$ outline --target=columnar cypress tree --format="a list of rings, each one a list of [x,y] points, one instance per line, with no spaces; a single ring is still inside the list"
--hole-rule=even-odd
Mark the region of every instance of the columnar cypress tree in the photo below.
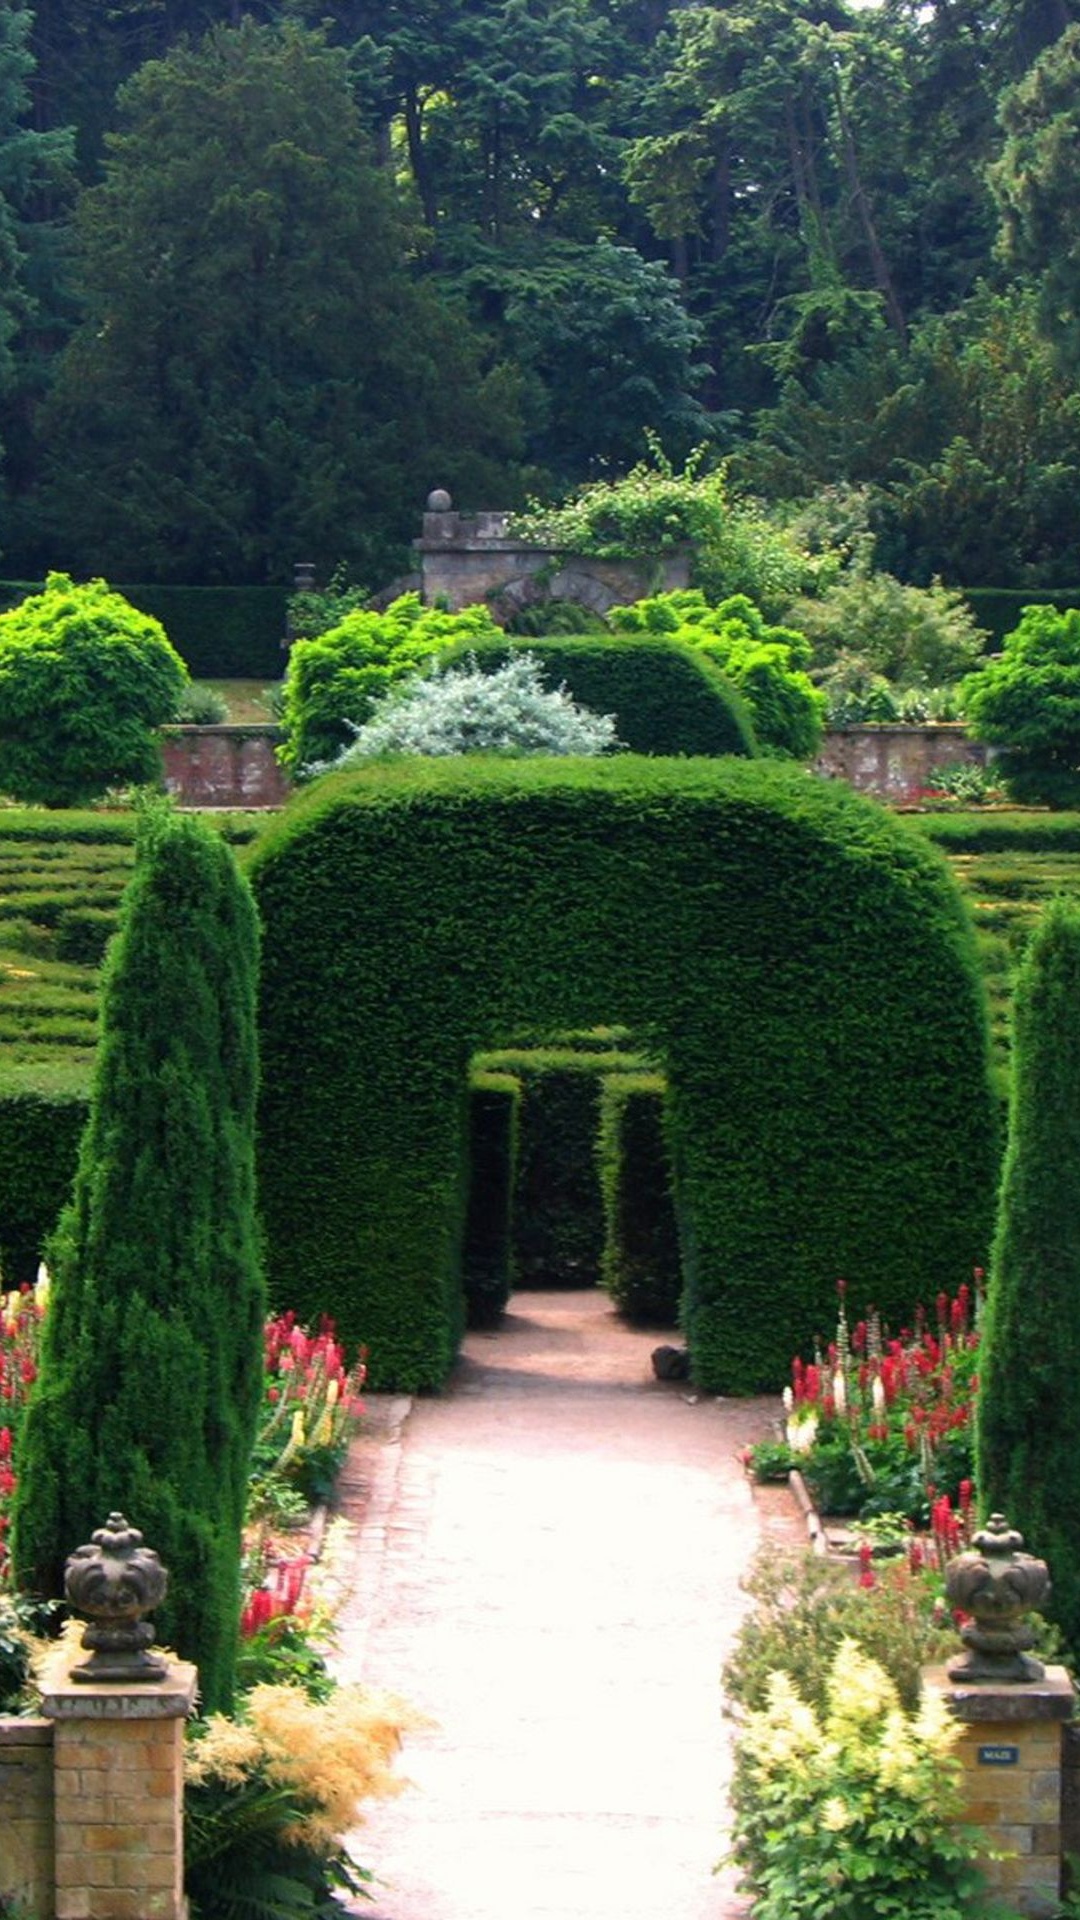
[[[980,1367],[978,1415],[978,1481],[983,1509],[1003,1511],[1024,1535],[1028,1549],[1049,1561],[1053,1585],[1053,1612],[1075,1648],[1080,1642],[1080,911],[1060,899],[1050,904],[1033,938],[1020,973],[1014,1000],[1013,1070],[1009,1136],[1002,1181]]]
[[[254,1213],[253,1120],[256,1079],[255,1001],[258,941],[254,904],[227,845],[206,825],[156,809],[144,818],[138,860],[105,974],[99,1059],[72,1198],[60,1220],[52,1252],[53,1288],[46,1324],[40,1378],[26,1416],[15,1508],[13,1558],[21,1587],[58,1594],[65,1557],[117,1508],[161,1555],[170,1575],[170,1594],[158,1620],[160,1635],[198,1665],[206,1710],[229,1704],[238,1627],[240,1533],[260,1379],[264,1295]]]

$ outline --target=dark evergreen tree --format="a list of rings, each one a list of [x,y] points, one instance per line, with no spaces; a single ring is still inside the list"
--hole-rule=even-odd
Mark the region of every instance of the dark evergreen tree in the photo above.
[[[373,587],[402,567],[424,497],[434,484],[446,485],[465,504],[505,498],[510,486],[500,457],[515,445],[515,376],[482,364],[483,349],[461,314],[416,281],[408,258],[413,229],[387,171],[374,165],[352,96],[347,56],[299,27],[262,28],[247,20],[145,65],[120,95],[126,130],[110,139],[104,178],[80,202],[79,234],[88,317],[64,355],[43,428],[50,440],[46,479],[19,564],[42,569],[65,555],[71,567],[120,579],[248,583],[288,579],[298,555],[328,571],[343,558]]]
[[[61,1593],[64,1560],[116,1508],[141,1529],[170,1572],[170,1593],[158,1617],[159,1634],[198,1665],[205,1709],[229,1705],[238,1635],[240,1536],[260,1381],[264,1296],[254,1211],[253,1120],[256,1074],[255,1008],[258,927],[251,897],[226,843],[201,821],[172,816],[158,804],[144,818],[139,856],[105,974],[100,1052],[72,1199],[61,1218],[52,1250],[53,1285],[40,1374],[26,1417],[14,1516],[13,1556],[20,1587],[50,1595]]]
[[[1001,251],[1013,267],[1032,273],[1039,287],[1042,323],[1074,381],[1080,366],[1080,324],[1076,315],[1080,288],[1080,215],[1077,208],[1076,166],[1080,137],[1080,25],[1073,25],[1043,53],[1020,82],[1001,97],[1000,118],[1006,135],[1001,156],[988,175],[1002,215]]]
[[[41,131],[32,125],[32,86],[35,64],[30,42],[33,15],[21,0],[0,7],[0,452],[7,466],[20,464],[43,377],[43,364],[64,328],[64,245],[59,217],[73,184],[70,172],[73,142],[67,130]]]
[[[1057,899],[1046,910],[1022,966],[1014,1000],[1013,1073],[1009,1131],[980,1360],[977,1443],[980,1502],[985,1511],[1002,1511],[1024,1535],[1028,1550],[1048,1560],[1053,1584],[1052,1611],[1073,1647],[1080,1644],[1080,1147],[1080,913],[1074,905]]]

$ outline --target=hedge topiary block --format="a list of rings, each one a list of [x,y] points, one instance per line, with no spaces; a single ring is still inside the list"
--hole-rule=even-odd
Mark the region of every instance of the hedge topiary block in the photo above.
[[[502,1049],[480,1056],[477,1065],[515,1075],[521,1090],[511,1229],[512,1265],[518,1287],[593,1286],[600,1284],[604,1237],[604,1213],[595,1152],[603,1075],[640,1070],[648,1064],[640,1056],[583,1036],[573,1043],[546,1047]]]
[[[473,1075],[470,1088],[469,1144],[470,1148],[470,1175],[462,1257],[462,1274],[468,1326],[489,1327],[497,1325],[512,1290],[511,1223],[521,1090],[520,1081],[510,1073],[480,1072]]]
[[[48,1074],[42,1074],[40,1087],[30,1083],[21,1091],[0,1090],[0,1187],[3,1203],[0,1213],[0,1272],[3,1287],[16,1287],[33,1281],[46,1242],[67,1199],[75,1169],[79,1142],[88,1114],[89,1092],[50,1087]]]
[[[510,643],[478,639],[448,652],[440,663],[447,667],[472,656],[484,670],[494,672],[516,654],[528,652],[539,660],[545,682],[554,687],[564,684],[574,701],[597,712],[613,714],[619,740],[634,753],[653,755],[756,756],[757,750],[749,708],[739,692],[712,661],[687,644],[667,638],[636,635],[592,635],[580,637],[545,637]]]
[[[896,1318],[967,1272],[988,1242],[997,1156],[984,998],[969,924],[945,863],[919,836],[871,802],[791,768],[735,761],[661,761],[628,756],[610,761],[404,762],[323,781],[295,801],[254,848],[251,871],[265,925],[260,1185],[273,1289],[305,1318],[331,1311],[348,1339],[369,1343],[374,1386],[437,1387],[450,1371],[463,1319],[458,1260],[465,1201],[466,1083],[471,1056],[512,1034],[610,1022],[627,1025],[666,1074],[685,1288],[684,1323],[697,1381],[711,1392],[775,1389],[808,1328],[830,1324],[837,1276]]]
[[[605,1231],[602,1259],[602,1284],[622,1314],[637,1323],[671,1327],[678,1324],[681,1295],[681,1273],[677,1224],[671,1189],[671,1172],[664,1127],[666,1087],[661,1074],[607,1075],[602,1083],[597,1148]]]

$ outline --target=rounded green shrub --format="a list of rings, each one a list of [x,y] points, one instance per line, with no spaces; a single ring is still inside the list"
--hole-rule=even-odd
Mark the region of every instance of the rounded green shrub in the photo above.
[[[156,729],[171,719],[187,682],[187,670],[157,620],[137,610],[99,579],[79,586],[63,573],[52,573],[43,591],[0,616],[0,790],[17,800],[52,807],[77,807],[113,788],[159,780],[161,765]]]
[[[712,606],[699,589],[661,593],[630,606],[611,608],[608,619],[618,632],[666,634],[696,649],[713,662],[744,699],[751,715],[755,736],[764,752],[807,760],[819,750],[824,728],[825,698],[803,670],[812,654],[804,635],[789,627],[769,625],[759,607],[745,595],[733,595]]]
[[[1000,747],[995,767],[1007,784],[1012,797],[1021,803],[1068,807],[1080,806],[1080,610],[1073,608],[1060,612],[1050,605],[1026,606],[1018,626],[1005,637],[1003,650],[963,683],[962,692],[969,725],[975,737]]]
[[[278,756],[294,776],[330,762],[348,745],[356,728],[365,724],[386,694],[429,664],[436,655],[458,642],[499,635],[499,631],[485,606],[476,606],[457,614],[423,606],[415,592],[398,597],[383,613],[360,608],[346,615],[340,624],[312,638],[297,640],[290,650],[282,703],[282,721],[285,737]]]
[[[463,664],[412,679],[402,689],[383,702],[329,770],[344,770],[370,759],[407,753],[441,757],[478,753],[520,756],[537,754],[592,755],[619,746],[612,717],[579,707],[564,688],[546,688],[539,664],[528,651],[509,658],[495,673],[483,671],[473,657]]]

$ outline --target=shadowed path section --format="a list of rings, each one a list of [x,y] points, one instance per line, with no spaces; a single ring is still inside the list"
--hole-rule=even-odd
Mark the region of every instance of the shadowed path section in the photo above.
[[[368,1920],[729,1920],[745,1912],[730,1875],[710,1871],[721,1854],[729,1747],[718,1676],[745,1604],[738,1585],[760,1539],[759,1513],[736,1455],[763,1432],[775,1402],[719,1401],[652,1379],[650,1351],[667,1336],[623,1327],[600,1292],[519,1293],[497,1334],[470,1334],[449,1389],[430,1400],[374,1399],[341,1484],[341,1509],[358,1526],[337,1664],[340,1674],[399,1692],[435,1725],[408,1738],[401,1768],[415,1786],[396,1801],[371,1804],[355,1852],[379,1878]]]

